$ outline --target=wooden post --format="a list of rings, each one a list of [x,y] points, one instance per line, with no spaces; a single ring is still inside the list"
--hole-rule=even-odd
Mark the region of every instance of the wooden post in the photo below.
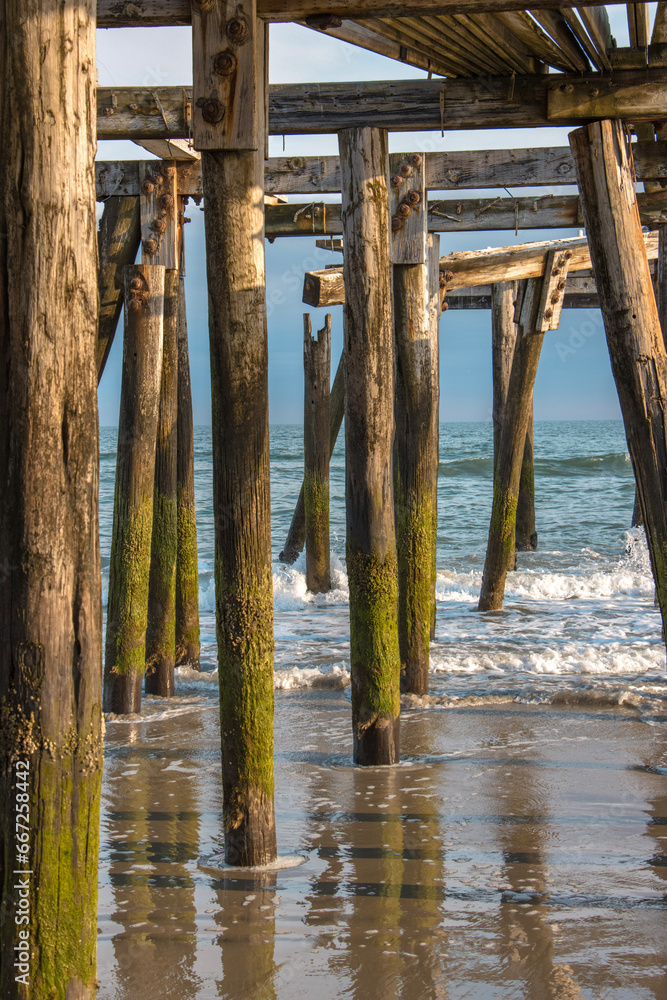
[[[530,279],[527,283],[512,361],[503,421],[500,430],[497,465],[494,481],[494,496],[489,536],[478,610],[483,611],[502,609],[507,571],[514,560],[516,527],[516,516],[522,463],[534,384],[544,333],[538,331],[540,324],[540,303],[543,285],[543,279]]]
[[[420,153],[406,157],[395,155],[390,158],[391,188],[394,326],[396,350],[396,389],[395,406],[397,467],[395,471],[398,574],[398,623],[401,669],[401,691],[419,694],[428,693],[429,649],[433,615],[434,567],[434,533],[437,529],[437,414],[439,403],[438,325],[432,321],[433,297],[438,300],[439,290],[433,288],[429,253],[423,159]]]
[[[430,234],[429,239],[428,259],[430,290],[430,332],[432,379],[432,401],[431,414],[432,422],[431,445],[433,449],[434,503],[431,543],[431,609],[430,640],[435,639],[436,623],[437,544],[438,532],[438,484],[440,429],[439,407],[440,399],[440,365],[439,336],[442,298],[441,294],[439,262],[440,254],[440,238],[438,234]]]
[[[177,428],[177,520],[178,524],[176,582],[176,630],[175,641],[177,665],[187,665],[193,669],[200,669],[199,591],[194,476],[194,447],[193,418],[184,279],[180,278],[179,286],[178,333],[178,405]]]
[[[614,376],[624,421],[628,447],[639,491],[657,596],[663,619],[663,631],[667,617],[667,508],[664,485],[667,474],[667,356],[638,214],[632,165],[629,161],[623,125],[619,122],[606,120],[578,129],[569,135],[576,167],[581,200]]]
[[[317,593],[327,592],[331,589],[329,519],[329,436],[330,414],[330,361],[331,315],[327,314],[324,328],[319,331],[317,339],[313,338],[310,314],[304,313],[304,501],[306,536],[306,581],[308,590]]]
[[[155,463],[155,479],[146,641],[145,692],[170,698],[174,692],[175,642],[175,599],[177,548],[177,421],[178,399],[177,371],[178,365],[178,310],[181,279],[179,269],[165,268],[162,366]]]
[[[345,400],[345,369],[343,352],[340,359],[330,394],[329,454],[329,461],[333,454],[344,416]],[[280,560],[289,564],[294,563],[303,549],[306,537],[304,495],[303,483],[292,519],[285,545],[279,556]]]
[[[98,282],[100,302],[99,323],[95,354],[99,382],[102,376],[115,335],[123,305],[123,282],[124,268],[135,262],[140,240],[139,199],[134,196],[111,196],[105,202],[98,233],[99,271]]]
[[[494,450],[494,478],[497,470],[501,431],[504,422],[511,368],[517,337],[517,325],[515,321],[515,306],[517,295],[516,282],[499,282],[492,285],[492,351]],[[530,397],[528,427],[522,460],[516,518],[515,551],[510,558],[508,570],[514,570],[516,563],[516,551],[534,550],[537,546],[537,535],[535,529],[533,447],[533,401]]]
[[[193,6],[195,146],[201,148],[208,278],[212,392],[216,615],[219,666],[225,856],[229,864],[248,866],[266,864],[276,857],[273,751],[273,601],[270,532],[270,465],[268,415],[268,357],[264,257],[264,32],[251,1],[220,0],[212,5]]]
[[[393,335],[387,180],[387,136],[376,128],[352,128],[339,133],[344,241],[346,392],[345,419],[346,436],[347,566],[349,580],[354,761],[369,765],[395,763],[399,759],[400,665],[397,619],[397,569],[392,482],[393,407],[394,403]]]
[[[122,714],[139,712],[141,707],[141,685],[144,671],[153,513],[156,444],[162,364],[165,269],[158,265],[134,265],[125,269],[125,323],[112,541],[110,562],[104,678],[104,711]]]
[[[95,351],[98,294],[94,167],[95,145],[95,7],[89,2],[5,0],[2,10],[2,46],[0,52],[0,173],[0,481],[0,774],[1,996],[6,1000],[73,997],[94,1000],[96,972],[99,801],[102,764],[101,672],[102,611],[98,513],[98,424]]]

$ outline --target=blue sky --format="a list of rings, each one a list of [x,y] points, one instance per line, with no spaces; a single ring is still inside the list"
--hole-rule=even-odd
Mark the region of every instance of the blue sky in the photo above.
[[[559,330],[546,336],[535,388],[535,419],[605,419],[621,417],[599,312],[570,310],[564,312]],[[303,306],[300,300],[304,270],[320,267],[341,256],[317,250],[313,238],[279,239],[266,247],[267,290],[269,321],[269,367],[270,419],[272,423],[300,423],[302,419],[303,372],[302,368]],[[376,79],[423,78],[425,73],[295,25],[271,25],[270,52],[271,83]],[[486,311],[449,311],[441,319],[441,419],[446,420],[485,420],[491,417],[491,346],[490,313]],[[100,85],[132,85],[151,86],[190,83],[192,79],[190,28],[98,30],[98,75]],[[210,395],[203,211],[191,203],[186,211],[192,222],[186,229],[186,286],[195,423],[210,423]],[[435,133],[391,133],[390,149],[397,151],[567,145],[566,128],[523,130]],[[523,231],[516,237],[510,232],[441,235],[441,253],[575,235],[577,230]],[[120,327],[99,390],[100,421],[103,426],[117,424],[123,336]],[[287,136],[286,155],[337,154],[337,136]],[[148,158],[146,153],[130,142],[100,142],[97,154],[99,159]],[[625,6],[609,7],[613,30],[619,45],[628,45]],[[336,365],[342,344],[342,306],[331,309],[333,322],[332,367]],[[271,137],[269,155],[282,155],[283,138]],[[325,310],[311,310],[313,328],[323,325]]]

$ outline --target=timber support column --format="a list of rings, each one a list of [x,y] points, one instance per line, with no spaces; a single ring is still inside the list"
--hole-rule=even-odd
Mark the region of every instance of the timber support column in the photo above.
[[[160,398],[155,461],[155,478],[146,642],[145,693],[168,697],[174,694],[177,539],[177,493],[178,323],[180,279],[180,241],[179,236],[177,178],[175,165],[168,161],[149,161],[142,165],[143,178],[141,187],[140,206],[143,263],[165,266],[163,313],[163,344]]]
[[[201,150],[205,213],[212,393],[216,617],[219,667],[225,857],[229,864],[248,866],[267,864],[276,858],[273,750],[273,606],[270,525],[270,463],[268,413],[268,356],[264,257],[265,57],[265,26],[257,20],[254,0],[214,0],[193,5],[194,145]]]
[[[124,267],[134,264],[140,242],[140,228],[139,199],[134,196],[112,196],[106,200],[99,226],[98,237],[99,264],[98,281],[100,301],[99,323],[95,354],[99,382],[102,376],[113,342],[123,306],[124,296]]]
[[[95,5],[88,0],[25,2],[6,0],[2,9],[2,46],[0,50],[0,176],[0,483],[0,791],[3,806],[0,817],[0,949],[0,995],[4,1000],[93,999],[96,993],[96,969],[99,812],[102,765],[101,671],[102,613],[98,509],[99,448],[95,350],[98,306],[94,161],[96,145]]]
[[[371,128],[352,128],[339,133],[344,244],[346,392],[345,417],[346,439],[346,468],[347,568],[349,581],[354,763],[369,765],[396,763],[399,759],[400,667],[397,615],[398,589],[392,477],[392,456],[394,432],[394,361],[387,177],[388,165],[386,132]]]
[[[576,130],[569,135],[576,168],[581,201],[612,366],[623,417],[628,447],[637,483],[656,588],[656,594],[663,618],[663,633],[667,619],[667,508],[664,485],[667,474],[667,356],[648,264],[637,205],[634,178],[622,122],[604,120]]]
[[[141,707],[141,688],[144,671],[153,517],[156,441],[159,409],[163,343],[163,309],[165,270],[163,266],[135,265],[125,270],[125,328],[110,568],[104,674],[104,710],[120,714],[137,713]]]
[[[186,665],[195,670],[200,670],[199,592],[194,474],[194,437],[186,307],[184,280],[181,276],[179,285],[178,336],[178,406],[177,429],[177,518],[178,524],[176,582],[176,665]]]
[[[391,188],[390,206],[392,217],[391,251],[393,263],[394,323],[396,354],[396,389],[395,406],[397,467],[395,471],[398,578],[398,621],[402,691],[417,694],[428,693],[429,650],[432,620],[433,560],[434,535],[437,523],[437,414],[439,401],[438,328],[432,321],[433,294],[439,292],[432,287],[423,162],[422,154],[416,153],[405,157],[394,155],[390,158]]]
[[[308,590],[315,593],[327,592],[331,589],[329,516],[329,459],[331,315],[327,314],[324,328],[318,331],[317,339],[313,338],[310,315],[305,313],[304,321],[304,501],[306,536],[306,582]]]
[[[494,477],[497,469],[501,430],[504,422],[512,360],[517,339],[517,325],[515,321],[515,308],[517,297],[517,287],[515,282],[499,282],[492,285],[492,351],[493,397],[494,463]],[[528,551],[537,549],[537,534],[535,528],[533,436],[533,402],[531,396],[528,426],[522,461],[516,519],[515,550]],[[516,559],[515,553],[510,560],[509,570],[515,569]]]
[[[345,404],[345,358],[343,350],[341,355],[330,394],[329,453],[329,460],[331,460],[343,420]],[[279,555],[280,560],[289,564],[294,563],[303,549],[306,536],[304,496],[304,488],[302,484],[284,548]]]

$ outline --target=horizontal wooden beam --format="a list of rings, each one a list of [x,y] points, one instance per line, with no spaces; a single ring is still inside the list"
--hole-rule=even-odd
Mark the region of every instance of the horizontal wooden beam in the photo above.
[[[569,274],[591,269],[589,247],[585,238],[533,243],[496,249],[455,253],[440,258],[440,270],[442,283],[447,295],[458,289],[504,281],[519,280],[543,276],[549,251],[556,248],[570,251]],[[344,303],[345,299],[342,267],[337,265],[324,270],[305,272],[304,281],[303,302],[313,307],[326,307]],[[645,234],[646,249],[649,261],[658,259],[658,233]]]
[[[576,182],[574,166],[569,147],[546,147],[508,150],[483,150],[425,153],[426,187],[431,190],[457,190],[493,188],[511,188],[572,185]],[[266,161],[265,190],[267,194],[324,194],[340,192],[340,167],[338,156],[298,157],[274,157]],[[139,195],[139,160],[124,161],[100,161],[96,162],[97,196],[101,201],[113,195]],[[198,154],[186,155],[187,151],[174,145],[181,140],[145,140],[140,143],[159,156],[184,160],[178,166],[179,194],[199,198],[203,193],[200,167],[190,165],[199,159]],[[638,182],[667,180],[667,141],[632,143],[632,150]]]
[[[260,16],[271,21],[301,21],[310,16],[334,14],[342,18],[361,19],[372,17],[397,17],[426,15],[435,16],[446,14],[475,14],[485,11],[524,10],[525,0],[258,0],[257,9]],[[97,24],[99,28],[185,25],[191,23],[191,0],[97,0]],[[569,6],[562,0],[531,0],[531,9],[553,9]],[[595,6],[600,0],[584,0],[579,6]],[[610,0],[612,4],[622,0]]]
[[[326,134],[362,124],[394,131],[481,129],[549,126],[555,121],[566,125],[611,114],[631,122],[667,120],[667,68],[649,69],[642,71],[619,71],[610,78],[597,73],[580,76],[549,74],[424,80],[278,85],[270,86],[269,107],[269,130],[271,134]],[[188,138],[192,128],[192,89],[188,87],[163,87],[152,90],[145,88],[98,88],[97,139],[127,139]]]

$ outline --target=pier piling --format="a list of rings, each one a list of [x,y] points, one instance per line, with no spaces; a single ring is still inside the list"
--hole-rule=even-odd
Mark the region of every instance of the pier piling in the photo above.
[[[491,521],[478,611],[498,610],[502,608],[507,573],[515,558],[516,536],[516,515],[526,436],[530,418],[533,390],[544,334],[538,331],[543,279],[529,279],[526,285],[508,383],[506,401],[499,439]],[[560,257],[554,257],[554,267],[560,265]],[[549,271],[553,264],[547,263]]]
[[[433,321],[432,313],[437,307],[439,289],[432,287],[430,263],[426,259],[423,263],[395,264],[393,270],[395,343],[396,347],[396,401],[395,406],[397,467],[395,471],[398,574],[398,621],[401,667],[401,691],[417,694],[428,693],[429,649],[433,612],[434,568],[433,552],[437,527],[438,422],[439,390],[438,323]]]
[[[184,281],[181,276],[179,283],[178,330],[178,400],[177,429],[177,549],[175,610],[176,614],[175,655],[176,665],[187,665],[193,669],[200,669],[200,641],[198,559],[194,477],[194,434],[185,291]]]
[[[256,20],[254,3],[192,7],[195,78],[195,147],[202,149],[211,362],[216,615],[219,671],[225,859],[229,864],[247,866],[266,864],[276,858],[273,751],[273,600],[270,525],[270,463],[268,413],[268,357],[264,250],[264,209],[263,200],[265,137],[264,24]],[[229,40],[224,24],[233,20],[238,43],[233,44],[232,75],[223,78],[212,71],[213,57]],[[208,100],[212,90],[228,102],[222,115],[220,98]]]
[[[576,130],[569,135],[575,164],[594,273],[600,299],[610,357],[623,417],[628,447],[637,483],[656,588],[656,594],[663,618],[663,631],[667,622],[667,508],[663,491],[667,469],[667,356],[638,213],[632,165],[622,122],[603,120]]]
[[[344,416],[345,402],[345,366],[344,350],[341,355],[330,394],[329,453],[329,459],[331,459],[338,437]],[[306,537],[304,495],[304,488],[302,484],[284,547],[279,556],[280,560],[289,564],[294,563],[303,549]]]
[[[330,392],[331,315],[327,314],[324,327],[318,332],[317,339],[313,338],[310,314],[304,313],[304,502],[306,537],[306,582],[308,590],[314,593],[326,593],[331,589],[329,518],[329,450]]]
[[[178,326],[179,294],[181,279],[179,269],[165,268],[162,366],[156,444],[154,496],[146,644],[145,692],[169,698],[174,692],[175,642],[175,601],[177,546],[177,422],[178,400]]]
[[[98,852],[102,740],[101,691],[102,608],[98,508],[99,452],[96,357],[98,287],[94,173],[95,139],[95,11],[89,2],[3,3],[0,57],[0,174],[0,482],[0,852],[0,995],[4,1000],[93,999],[96,992]]]
[[[397,614],[398,589],[392,477],[392,455],[394,432],[394,353],[389,238],[387,133],[374,128],[352,128],[339,132],[344,243],[346,390],[345,418],[346,436],[346,468],[347,564],[349,583],[354,762],[369,765],[396,763],[399,757],[400,671]]]
[[[162,265],[132,265],[125,269],[125,326],[112,537],[104,673],[104,711],[123,714],[140,712],[141,690],[145,661],[154,494],[156,445],[162,365],[165,269]]]
[[[98,233],[99,272],[98,281],[100,303],[99,312],[99,323],[95,354],[99,382],[102,376],[114,338],[123,307],[124,295],[124,267],[134,264],[140,242],[140,224],[139,199],[135,196],[110,196],[105,202]]]

